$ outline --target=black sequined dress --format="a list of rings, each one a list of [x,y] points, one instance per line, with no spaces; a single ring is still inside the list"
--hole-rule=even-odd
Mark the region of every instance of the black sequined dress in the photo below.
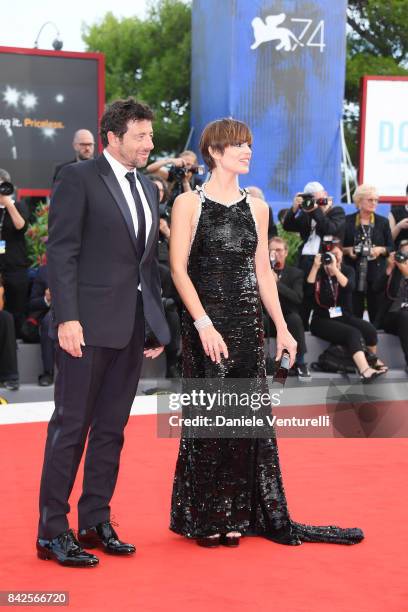
[[[171,530],[188,537],[195,538],[234,531],[249,535],[261,535],[274,541],[286,544],[298,544],[303,541],[353,544],[363,540],[363,532],[358,528],[345,529],[334,526],[311,526],[296,522],[290,518],[280,469],[276,438],[251,438],[222,439],[181,438],[175,474],[171,507]],[[205,355],[191,316],[184,309],[182,325],[183,359],[183,378],[225,377],[258,379],[261,386],[266,383],[261,302],[256,278],[254,257],[258,240],[256,223],[251,209],[250,198],[244,191],[240,200],[228,205],[211,200],[199,187],[200,201],[197,224],[189,255],[188,272],[205,310],[224,339],[229,351],[229,357],[217,364]]]

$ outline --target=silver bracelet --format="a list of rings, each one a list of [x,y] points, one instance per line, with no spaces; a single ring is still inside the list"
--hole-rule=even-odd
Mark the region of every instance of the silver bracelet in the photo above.
[[[212,325],[212,322],[208,315],[204,315],[204,316],[194,321],[194,326],[195,326],[197,330],[199,330],[210,325]]]

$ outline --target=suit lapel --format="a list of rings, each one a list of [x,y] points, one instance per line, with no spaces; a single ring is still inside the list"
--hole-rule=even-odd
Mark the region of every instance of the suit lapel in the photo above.
[[[114,173],[109,163],[103,154],[96,160],[96,161],[100,175],[114,199],[122,214],[126,223],[133,244],[136,251],[136,237],[133,223],[128,204]]]

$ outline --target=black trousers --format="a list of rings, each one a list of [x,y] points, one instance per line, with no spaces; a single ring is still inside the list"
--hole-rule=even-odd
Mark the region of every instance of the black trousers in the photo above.
[[[20,335],[21,327],[26,315],[28,299],[29,280],[28,277],[27,270],[24,268],[19,270],[11,272],[6,271],[2,272],[3,276],[5,293],[5,307],[8,312],[11,312],[14,318],[16,334],[18,338]]]
[[[401,345],[405,358],[407,366],[408,364],[408,310],[401,310],[398,312],[389,312],[385,315],[384,320],[384,330],[388,333],[390,333],[398,336],[400,340]]]
[[[85,461],[82,494],[78,503],[78,521],[80,530],[110,519],[110,503],[117,480],[120,456],[124,440],[124,431],[136,392],[142,365],[145,334],[142,297],[138,294],[134,331],[129,343],[123,350],[89,346],[83,347],[83,356],[76,359],[58,347],[56,351],[57,375],[55,385],[55,410],[49,423],[40,491],[40,506],[39,537],[52,539],[68,529],[67,515],[70,509],[68,501],[71,493],[87,437],[88,443]]]
[[[12,314],[6,311],[0,311],[0,381],[18,380],[16,345],[14,321]]]
[[[41,354],[43,366],[43,371],[52,375],[54,371],[55,353],[55,340],[49,336],[50,314],[49,310],[42,319],[40,323],[40,332]]]
[[[325,318],[313,317],[311,323],[310,327],[312,334],[317,336],[334,344],[346,346],[352,356],[359,351],[364,350],[365,346],[376,346],[378,341],[376,328],[370,323],[366,321],[349,314],[345,314],[341,317],[331,318]]]
[[[375,321],[378,310],[379,302],[379,294],[373,291],[372,286],[370,282],[367,283],[367,288],[365,292],[354,291],[352,297],[353,313],[356,317],[361,318],[363,317],[365,306],[365,301],[367,301],[367,310],[369,315],[370,321],[372,323]]]
[[[297,342],[297,356],[300,357],[304,355],[307,351],[305,339],[305,332],[301,314],[294,312],[284,314],[284,318],[287,324],[289,332],[290,332]],[[276,328],[270,317],[265,312],[264,317],[265,337],[276,337]]]

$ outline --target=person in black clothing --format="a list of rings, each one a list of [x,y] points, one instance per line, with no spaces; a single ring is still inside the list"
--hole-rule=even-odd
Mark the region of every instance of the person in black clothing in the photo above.
[[[393,249],[393,243],[389,223],[387,219],[375,213],[378,202],[378,194],[375,187],[365,184],[358,186],[353,196],[353,200],[358,208],[358,212],[346,216],[346,222],[344,240],[344,248],[345,262],[354,268],[356,275],[356,286],[353,296],[353,314],[362,319],[366,301],[370,322],[375,322],[378,306],[378,299],[373,287],[374,280],[384,275],[388,255]],[[366,257],[362,248],[366,245],[369,253]]]
[[[19,386],[19,380],[17,364],[16,344],[14,322],[12,315],[8,312],[4,310],[4,289],[1,274],[0,275],[0,385],[9,390],[18,390]]]
[[[75,132],[72,145],[75,152],[75,159],[55,165],[52,183],[54,183],[60,171],[64,166],[81,161],[92,159],[94,157],[95,141],[92,132],[86,129],[80,129]]]
[[[274,237],[269,242],[269,251],[272,270],[277,284],[279,299],[283,314],[289,331],[297,342],[297,351],[294,369],[300,380],[311,380],[310,372],[304,359],[306,351],[305,333],[302,319],[299,313],[299,309],[303,299],[303,295],[304,275],[303,271],[295,267],[286,265],[286,260],[288,253],[288,246],[285,240],[279,237]],[[276,337],[276,328],[270,317],[265,314],[265,331],[267,336]]]
[[[15,202],[13,196],[0,195],[0,272],[3,277],[5,296],[5,309],[13,315],[14,319],[17,337],[19,337],[22,323],[26,312],[29,282],[27,273],[28,265],[25,237],[29,212],[25,202]],[[0,183],[11,180],[9,174],[6,170],[0,169]]]
[[[323,186],[318,182],[314,181],[305,185],[303,193],[311,194],[316,200],[327,198],[328,202],[325,206],[314,205],[313,209],[306,211],[301,208],[303,200],[298,193],[295,197],[292,206],[285,215],[283,222],[283,229],[292,232],[298,232],[302,240],[299,250],[297,266],[303,270],[306,278],[313,264],[315,255],[320,252],[323,236],[333,235],[342,239],[344,230],[345,214],[342,206],[334,206]],[[309,328],[309,318],[312,304],[307,296],[302,305],[301,313],[305,328]]]
[[[39,377],[38,382],[40,386],[48,386],[53,383],[54,371],[55,347],[55,342],[49,335],[51,296],[48,284],[47,264],[39,267],[39,269],[34,279],[31,291],[29,303],[29,313],[35,314],[39,321],[40,331],[41,354],[43,366],[43,372]]]
[[[375,290],[383,292],[383,297],[376,321],[377,325],[385,330],[385,332],[393,334],[399,337],[402,349],[405,357],[407,374],[408,372],[408,239],[400,243],[398,251],[397,260],[394,252],[390,254],[385,274],[381,277],[377,279],[374,285]]]
[[[339,243],[332,248],[331,254],[331,263],[327,265],[322,265],[322,254],[316,255],[310,272],[307,278],[307,291],[314,297],[314,308],[310,328],[313,334],[329,342],[347,347],[357,367],[363,382],[371,382],[379,375],[386,372],[387,368],[378,358],[373,368],[369,366],[365,353],[367,347],[374,355],[377,351],[377,331],[371,323],[358,318],[352,314],[352,294],[355,283],[355,276],[353,268],[342,263],[343,253]]]
[[[392,205],[388,218],[390,225],[393,240],[394,240],[396,250],[398,248],[401,241],[408,239],[408,203],[404,204],[406,205]],[[407,202],[408,202],[408,184],[406,190]]]

